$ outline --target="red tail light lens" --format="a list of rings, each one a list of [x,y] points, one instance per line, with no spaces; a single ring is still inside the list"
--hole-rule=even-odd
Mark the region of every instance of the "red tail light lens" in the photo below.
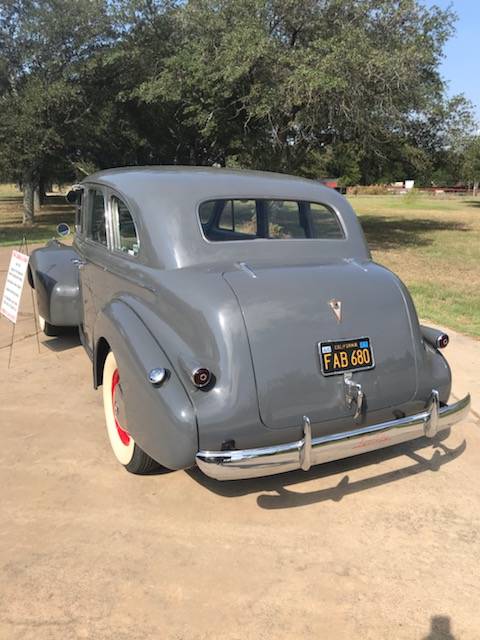
[[[437,345],[436,345],[438,349],[442,349],[446,347],[449,343],[449,337],[447,334],[443,333],[438,336],[437,341]]]

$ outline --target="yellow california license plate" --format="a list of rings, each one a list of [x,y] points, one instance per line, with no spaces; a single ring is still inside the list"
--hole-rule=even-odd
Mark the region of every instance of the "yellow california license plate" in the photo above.
[[[338,374],[351,371],[370,369],[374,367],[374,359],[370,339],[366,337],[355,339],[338,341],[322,342],[318,344],[322,372],[325,376]]]

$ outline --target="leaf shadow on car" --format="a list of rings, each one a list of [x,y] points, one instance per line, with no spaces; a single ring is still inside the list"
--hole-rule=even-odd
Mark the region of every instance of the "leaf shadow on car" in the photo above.
[[[359,219],[371,250],[387,250],[398,249],[402,247],[414,247],[431,245],[434,239],[429,235],[433,232],[442,231],[451,231],[468,232],[471,228],[466,224],[450,220],[442,220],[426,218],[412,218],[372,215],[361,215]]]
[[[426,472],[437,472],[444,465],[462,455],[466,449],[465,439],[457,448],[449,448],[442,442],[450,435],[450,430],[445,430],[432,440],[424,438],[337,461],[314,466],[308,472],[298,471],[255,479],[226,482],[216,481],[204,475],[197,469],[188,470],[189,475],[206,488],[219,495],[226,497],[235,497],[262,492],[277,492],[275,493],[261,493],[257,498],[257,505],[264,509],[277,509],[299,507],[326,501],[338,502],[350,495],[414,476]],[[348,473],[360,468],[381,463],[400,457],[402,454],[415,463],[370,477],[351,481]],[[299,493],[287,488],[299,484],[339,474],[345,474],[336,485],[305,493]],[[429,459],[417,451],[430,445],[434,447],[433,455]]]

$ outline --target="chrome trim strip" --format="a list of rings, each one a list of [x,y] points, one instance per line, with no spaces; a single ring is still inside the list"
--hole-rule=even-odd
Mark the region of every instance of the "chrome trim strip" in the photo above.
[[[257,275],[253,269],[245,262],[239,262],[237,266],[255,280],[257,276]]]
[[[232,451],[198,451],[196,458],[197,465],[203,473],[218,480],[243,479],[271,475],[301,468],[307,470],[313,465],[319,464],[382,448],[424,436],[432,438],[439,432],[460,421],[468,414],[470,407],[470,394],[452,404],[440,408],[438,393],[433,389],[427,408],[420,413],[402,418],[344,432],[311,439],[311,426],[308,417],[304,416],[303,429],[304,433],[303,438],[297,441],[274,446]]]

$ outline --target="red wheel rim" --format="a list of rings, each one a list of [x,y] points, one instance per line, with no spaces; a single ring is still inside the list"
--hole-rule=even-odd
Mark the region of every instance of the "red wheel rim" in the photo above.
[[[130,437],[128,433],[119,423],[117,417],[115,397],[116,393],[120,380],[118,369],[117,368],[114,372],[112,379],[112,407],[115,423],[116,428],[120,439],[123,444],[127,446],[130,442]]]

